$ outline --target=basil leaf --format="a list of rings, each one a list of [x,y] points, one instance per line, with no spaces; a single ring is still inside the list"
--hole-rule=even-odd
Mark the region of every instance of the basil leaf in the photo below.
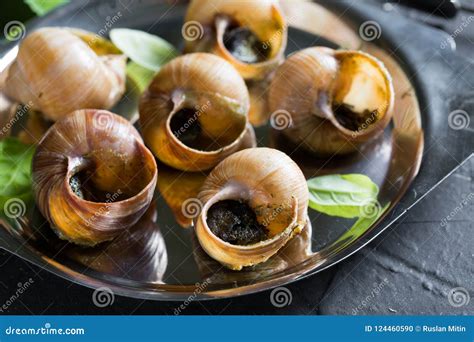
[[[339,175],[337,174],[318,177],[308,180],[309,196],[309,206],[313,209],[328,215],[346,218],[351,218],[360,217],[364,207],[376,200],[379,190],[377,185],[370,180],[366,175],[355,174]]]
[[[390,206],[390,202],[388,202],[383,208],[379,208],[378,212],[372,217],[369,216],[365,217],[361,217],[355,222],[353,226],[337,239],[336,244],[345,240],[344,244],[346,245],[362,235],[377,221]]]
[[[123,28],[118,29],[112,29],[110,33],[110,38],[115,45],[127,56],[136,63],[141,66],[156,72],[160,69],[160,67],[179,55],[179,53],[171,44],[159,37],[142,31]]]
[[[127,64],[126,70],[128,77],[132,80],[141,93],[146,89],[152,80],[155,74],[155,72],[149,69],[143,67],[136,63],[132,61]]]
[[[40,16],[44,15],[59,6],[65,4],[69,2],[69,0],[24,0],[24,1],[36,15]]]
[[[34,150],[34,146],[23,144],[19,140],[12,138],[7,138],[0,141],[0,213],[4,214],[5,204],[10,200],[18,200],[26,202],[32,199],[32,184],[31,167]]]

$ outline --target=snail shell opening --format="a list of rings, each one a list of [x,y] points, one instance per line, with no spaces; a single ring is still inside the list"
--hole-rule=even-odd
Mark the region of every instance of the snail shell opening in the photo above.
[[[127,121],[119,116],[103,110],[80,110],[72,113],[52,126],[40,142],[33,159],[33,186],[38,207],[60,237],[81,245],[93,245],[113,238],[120,232],[135,224],[151,203],[157,179],[157,167],[154,157],[144,144],[136,129]]]
[[[195,230],[198,240],[205,251],[213,258],[229,268],[236,270],[266,261],[287,243],[293,236],[301,232],[307,221],[308,194],[305,179],[299,167],[283,152],[267,148],[252,148],[235,153],[216,166],[205,181],[198,198],[203,204],[202,210],[195,222]]]
[[[334,85],[331,101],[331,110],[336,120],[331,121],[343,132],[347,135],[354,136],[355,140],[361,139],[366,136],[370,135],[372,131],[378,129],[380,124],[386,125],[391,117],[394,99],[394,92],[390,75],[381,62],[366,53],[353,51],[347,51],[343,52],[336,52],[335,57],[339,64],[339,70]]]
[[[188,8],[183,32],[186,43],[185,52],[194,52],[203,51],[215,53],[229,61],[245,79],[262,79],[283,60],[287,41],[287,25],[277,0],[250,1],[220,0],[216,1],[206,0],[192,0]],[[197,37],[187,37],[186,29],[197,31]]]
[[[253,129],[248,123],[249,99],[248,91],[242,78],[230,64],[218,56],[204,53],[193,53],[176,58],[162,68],[141,98],[139,107],[141,128],[146,143],[161,161],[177,169],[188,171],[197,171],[209,169],[229,155],[248,146],[248,139],[254,139]]]
[[[393,110],[394,94],[391,76],[382,63],[374,57],[359,51],[332,50],[328,48],[316,47],[305,49],[290,56],[277,70],[269,91],[269,104],[271,112],[286,111],[291,115],[292,125],[282,133],[295,143],[303,142],[303,146],[313,152],[320,154],[342,154],[352,152],[361,144],[377,137],[390,122]]]

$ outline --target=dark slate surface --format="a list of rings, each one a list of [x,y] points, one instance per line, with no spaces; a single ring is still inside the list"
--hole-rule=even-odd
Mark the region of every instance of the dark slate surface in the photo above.
[[[402,218],[364,249],[350,258],[330,269],[286,287],[291,294],[292,299],[290,304],[280,308],[271,303],[271,291],[237,298],[204,302],[192,301],[180,314],[436,314],[474,314],[474,299],[459,307],[451,305],[448,299],[450,290],[460,287],[474,296],[474,245],[473,224],[474,188],[472,178],[474,174],[474,158],[472,158],[424,198]],[[4,251],[0,251],[0,313],[21,314],[173,314],[182,302],[152,302],[115,296],[113,304],[102,309],[97,307],[92,302],[92,290],[69,282],[48,273]],[[392,11],[441,28],[451,34],[471,13],[464,12],[456,20],[447,20],[394,6]],[[474,21],[456,39],[459,53],[471,59],[474,43]],[[21,284],[33,282],[17,299],[9,300]],[[435,137],[428,137],[427,146],[436,141]],[[419,197],[423,195],[411,191],[410,196]],[[466,76],[468,84],[473,83],[472,77]],[[463,148],[472,150],[472,146],[457,146]]]
[[[460,307],[451,306],[448,300],[449,291],[454,288],[461,287],[474,294],[473,268],[474,262],[474,245],[473,222],[474,196],[472,179],[474,167],[474,158],[471,159],[403,218],[392,228],[368,247],[340,266],[320,306],[320,314],[346,314],[350,313],[371,314],[474,314],[474,300]]]

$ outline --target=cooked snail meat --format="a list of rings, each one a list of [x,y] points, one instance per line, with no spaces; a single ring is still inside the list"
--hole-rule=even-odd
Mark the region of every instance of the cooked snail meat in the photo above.
[[[268,231],[266,227],[258,222],[256,215],[247,203],[241,201],[231,200],[225,200],[213,204],[209,209],[207,216],[207,223],[213,234],[217,236],[224,241],[236,245],[245,245],[254,244],[268,238]]]
[[[342,103],[340,104],[334,104],[332,109],[334,113],[335,119],[343,126],[348,129],[352,131],[356,131],[366,123],[371,118],[369,117],[377,118],[378,114],[378,109],[371,111],[366,109],[361,113],[355,112],[353,106],[346,104]]]
[[[238,60],[245,63],[257,63],[262,62],[268,59],[268,49],[264,42],[260,41],[258,37],[248,28],[238,26],[237,24],[231,24],[226,28],[223,39],[224,45],[229,52]]]
[[[173,115],[170,121],[170,128],[174,135],[185,145],[194,149],[201,150],[205,150],[211,147],[207,144],[202,142],[202,129],[200,124],[198,120],[194,119],[197,116],[196,111],[190,108],[181,109]],[[182,127],[188,127],[181,131]]]

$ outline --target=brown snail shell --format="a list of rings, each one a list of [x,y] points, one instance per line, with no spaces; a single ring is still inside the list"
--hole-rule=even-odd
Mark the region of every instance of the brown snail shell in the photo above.
[[[279,127],[287,138],[313,152],[324,155],[333,154],[344,154],[355,151],[359,145],[377,137],[389,123],[392,116],[394,101],[394,93],[391,76],[381,61],[366,53],[359,51],[336,50],[320,47],[313,47],[298,52],[289,57],[277,70],[269,91],[269,104],[273,119],[286,121],[286,127]]]
[[[209,256],[231,269],[239,271],[242,267],[255,265],[267,260],[286,244],[294,236],[300,233],[307,223],[308,192],[305,177],[297,165],[285,154],[277,150],[266,148],[250,148],[238,152],[227,158],[214,168],[203,185],[198,197],[203,205],[202,210],[195,222],[195,232],[200,244]],[[254,213],[259,225],[266,227],[267,233],[265,238],[257,242],[243,245],[230,243],[217,236],[211,229],[209,225],[210,210],[215,204],[227,200],[239,201],[246,204]]]
[[[267,278],[275,274],[297,265],[307,260],[310,256],[314,256],[311,250],[311,241],[312,233],[311,222],[308,218],[307,224],[300,233],[293,238],[273,256],[268,260],[252,267],[248,267],[240,272],[235,272],[227,268],[223,267],[220,263],[208,256],[199,244],[195,234],[192,235],[193,256],[198,268],[201,278],[207,279],[209,283],[216,284],[226,284],[235,282],[252,281],[261,278]]]
[[[157,179],[157,167],[153,155],[145,146],[136,129],[126,120],[119,116],[104,110],[80,110],[72,113],[52,126],[41,140],[34,155],[32,168],[35,197],[38,208],[61,238],[83,245],[93,245],[113,238],[120,232],[135,224],[148,207],[153,197]]]
[[[85,31],[49,27],[39,29],[28,35],[20,44],[17,59],[9,66],[3,91],[10,97],[19,102],[30,106],[35,110],[41,111],[49,119],[55,121],[75,110],[90,108],[109,109],[121,98],[125,91],[125,73],[126,57],[118,52],[112,45],[103,39]]]
[[[193,0],[189,5],[183,28],[183,35],[186,41],[185,52],[211,52],[224,58],[232,64],[246,80],[251,79],[262,79],[283,60],[287,41],[287,25],[281,9],[277,0],[242,1],[230,0]],[[254,55],[245,57],[249,50],[249,46],[255,48]]]
[[[243,79],[231,65],[223,59],[214,55],[205,53],[194,53],[175,58],[159,71],[141,98],[139,106],[141,128],[146,144],[161,161],[177,169],[188,171],[198,171],[210,169],[229,155],[245,147],[244,140],[253,132],[248,123],[249,95]]]

